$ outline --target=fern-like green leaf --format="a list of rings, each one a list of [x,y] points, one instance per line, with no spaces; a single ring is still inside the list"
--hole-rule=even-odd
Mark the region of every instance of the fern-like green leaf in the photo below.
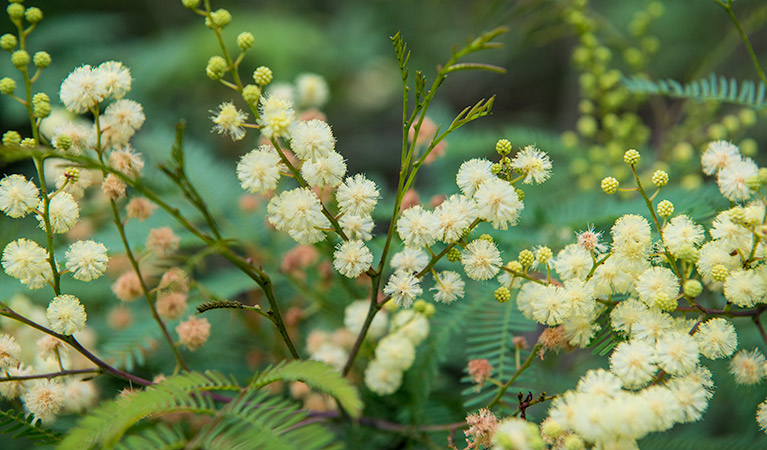
[[[77,426],[70,431],[61,443],[59,448],[77,450],[93,448],[113,447],[130,428],[148,415],[160,415],[171,412],[184,411],[211,414],[215,414],[216,408],[210,396],[197,394],[209,391],[226,390],[239,390],[240,388],[234,380],[217,372],[208,371],[204,373],[193,372],[177,375],[137,393],[106,402],[79,421]]]
[[[119,443],[113,448],[116,450],[143,450],[147,449],[160,450],[172,450],[183,449],[188,441],[185,437],[182,431],[178,428],[171,428],[163,424],[160,424],[155,427],[146,429],[134,434],[128,435]]]
[[[742,105],[757,109],[767,108],[767,89],[763,82],[756,82],[749,80],[739,82],[732,78],[728,80],[726,77],[712,74],[707,78],[685,84],[670,79],[666,80],[654,81],[635,76],[631,78],[624,78],[623,83],[631,92],[638,93],[667,95],[673,97],[691,99],[699,101],[706,101],[711,100]]]
[[[268,369],[255,376],[250,385],[255,388],[259,388],[276,381],[302,381],[314,389],[328,394],[335,398],[342,407],[353,417],[358,417],[361,411],[362,403],[355,388],[334,369],[326,364],[316,361],[292,361],[287,363],[282,363]]]
[[[35,445],[50,445],[58,442],[63,438],[60,433],[41,427],[40,423],[33,414],[25,415],[23,411],[17,412],[13,409],[6,411],[0,410],[0,434],[10,435],[14,439],[25,438],[31,441]]]
[[[468,339],[468,349],[469,359],[487,359],[493,368],[492,377],[502,382],[508,380],[516,371],[515,349],[512,341],[515,336],[535,329],[535,324],[531,321],[524,318],[517,308],[515,300],[501,304],[494,302],[488,302],[483,312],[478,315],[475,325],[471,327]],[[472,386],[464,390],[465,400],[464,404],[467,409],[472,409],[486,405],[495,396],[498,387],[489,383],[479,390]],[[508,404],[516,405],[516,395],[518,391],[513,388],[506,392],[504,398]],[[521,354],[522,361],[527,358],[527,354]]]
[[[296,449],[306,450],[325,449],[333,442],[334,436],[318,424],[301,424],[306,417],[306,412],[297,411],[297,407],[289,401],[267,396],[267,392],[249,389],[220,410],[215,420],[202,429],[195,440],[203,448],[214,450],[250,449],[255,448],[269,450]]]

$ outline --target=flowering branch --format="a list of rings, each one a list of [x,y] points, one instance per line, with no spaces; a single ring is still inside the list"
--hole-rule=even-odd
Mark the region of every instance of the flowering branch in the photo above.
[[[10,381],[17,381],[39,379],[49,379],[64,376],[88,374],[99,374],[104,372],[103,369],[97,368],[93,368],[87,369],[64,370],[57,372],[33,375],[15,376],[6,375],[5,377],[0,378],[0,383]]]

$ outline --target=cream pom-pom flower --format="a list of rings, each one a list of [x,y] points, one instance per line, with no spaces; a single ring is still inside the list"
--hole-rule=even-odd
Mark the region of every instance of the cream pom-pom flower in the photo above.
[[[35,210],[39,202],[39,192],[37,187],[32,181],[28,181],[24,176],[16,174],[5,176],[0,182],[0,210],[10,217],[15,218],[23,217]]]
[[[280,172],[286,169],[275,149],[268,145],[263,145],[242,156],[236,167],[237,175],[243,189],[251,193],[263,193],[276,188],[280,178]]]
[[[373,360],[366,368],[364,376],[365,384],[370,390],[379,395],[386,395],[394,393],[401,385],[403,372],[396,368],[388,365],[377,360]]]
[[[410,273],[401,271],[397,271],[391,275],[384,289],[384,293],[389,296],[398,304],[406,308],[410,307],[417,297],[423,293],[422,289],[420,285],[420,280],[415,277]]]
[[[324,121],[317,119],[311,119],[313,120],[300,122],[295,125],[291,132],[291,148],[297,157],[302,160],[306,161],[328,156],[335,148],[335,138],[329,125]]]
[[[67,269],[75,279],[83,281],[90,281],[99,277],[103,274],[107,267],[108,260],[107,249],[103,244],[90,240],[85,241],[78,241],[70,245],[66,253],[66,265]]]
[[[465,284],[461,277],[457,272],[449,271],[442,271],[435,278],[435,286],[430,289],[431,291],[435,291],[434,299],[442,303],[449,304],[464,296],[464,292]]]
[[[56,332],[63,335],[71,335],[82,330],[85,326],[87,316],[84,308],[77,297],[66,294],[54,297],[47,308],[46,315],[51,329]]]
[[[552,167],[551,161],[545,152],[541,151],[532,145],[528,145],[521,151],[517,153],[511,163],[511,167],[526,176],[523,181],[526,185],[533,183],[540,184],[547,180],[550,176]]]
[[[310,186],[315,187],[324,187],[322,186],[334,187],[338,186],[346,172],[347,166],[342,156],[334,150],[325,155],[315,159],[307,160],[303,163],[300,170],[303,177]]]
[[[273,95],[266,97],[261,97],[260,104],[260,116],[257,122],[261,127],[261,134],[268,139],[288,136],[292,125],[295,119],[295,113],[291,101],[279,96]]]
[[[457,185],[465,196],[472,197],[478,188],[487,181],[496,178],[491,171],[492,162],[486,159],[480,158],[476,158],[463,162],[457,173],[456,178]]]
[[[728,357],[733,354],[738,345],[738,340],[735,328],[731,322],[724,318],[713,318],[699,325],[697,331],[693,336],[698,343],[702,355],[710,359],[716,359]]]
[[[403,211],[397,221],[397,231],[402,241],[406,246],[414,248],[430,247],[437,241],[438,223],[432,211],[424,210],[419,204]]]
[[[498,272],[502,263],[502,259],[499,251],[494,243],[483,239],[476,239],[467,245],[461,255],[461,262],[468,277],[475,280],[486,280],[495,276]]]
[[[352,240],[341,243],[334,252],[334,258],[333,265],[336,270],[343,275],[350,278],[356,278],[370,268],[373,260],[373,256],[362,240]]]
[[[73,196],[67,192],[59,192],[49,201],[49,219],[52,233],[64,233],[70,230],[78,221],[80,212],[79,207]],[[37,216],[39,222],[40,228],[45,228],[45,223],[42,215]],[[42,212],[45,208],[42,199],[38,205],[38,210]]]
[[[343,183],[338,188],[336,194],[338,205],[342,212],[346,214],[365,215],[370,215],[373,211],[378,201],[380,193],[375,183],[361,174],[357,174],[351,177],[347,177]]]
[[[524,205],[514,187],[508,182],[495,177],[482,183],[474,193],[474,197],[477,207],[477,212],[479,217],[488,221],[497,229],[505,230],[516,224]]]

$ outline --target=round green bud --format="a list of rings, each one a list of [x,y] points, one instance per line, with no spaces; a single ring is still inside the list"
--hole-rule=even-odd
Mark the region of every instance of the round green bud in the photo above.
[[[555,440],[561,436],[566,430],[557,422],[550,418],[548,418],[541,423],[541,431],[542,435],[551,439]]]
[[[63,134],[59,134],[56,138],[53,143],[55,148],[65,151],[71,147],[73,143],[71,136]]]
[[[662,200],[664,201],[659,202],[657,206],[657,214],[661,217],[670,217],[674,211],[674,207],[673,203],[667,200]]]
[[[28,52],[24,50],[18,50],[13,52],[11,56],[11,62],[15,67],[20,69],[26,66],[30,61],[30,56]]]
[[[248,32],[241,32],[237,37],[236,41],[239,48],[243,51],[250,49],[254,45],[255,39],[252,33]]]
[[[722,118],[722,125],[726,128],[728,132],[733,133],[739,130],[741,126],[740,121],[738,117],[732,114],[728,114]]]
[[[612,177],[605,177],[601,182],[601,187],[604,192],[608,194],[615,194],[619,188],[619,184],[618,180]]]
[[[672,150],[672,156],[676,161],[681,162],[686,162],[692,159],[694,152],[694,148],[689,142],[683,141],[675,144]]]
[[[707,134],[711,140],[721,140],[726,138],[727,134],[727,129],[721,124],[711,124],[707,129]]]
[[[670,312],[675,311],[677,306],[677,301],[669,297],[666,293],[661,292],[656,295],[655,302],[655,306],[659,308],[660,310]]]
[[[43,20],[43,13],[41,9],[36,7],[30,7],[25,10],[25,17],[27,21],[31,24],[37,24]]]
[[[679,248],[676,252],[676,256],[681,260],[689,262],[695,262],[699,259],[700,253],[698,249],[694,245],[688,244]]]
[[[744,127],[750,127],[755,124],[757,120],[757,116],[755,111],[749,108],[741,109],[738,115],[740,121]]]
[[[492,243],[493,241],[493,239],[491,235],[487,234],[482,234],[478,239],[490,242]]]
[[[219,27],[225,27],[231,22],[232,18],[231,13],[227,10],[222,8],[215,11],[211,12],[210,16],[210,20],[214,26]]]
[[[495,163],[491,165],[491,173],[495,174],[493,175],[497,175],[502,171],[503,167],[502,164],[498,163]]]
[[[16,81],[8,77],[3,77],[5,78],[0,79],[0,94],[11,95],[14,91],[16,87]]]
[[[499,155],[504,156],[508,155],[511,151],[512,149],[512,145],[510,141],[506,139],[502,139],[498,140],[495,147],[496,151]]]
[[[10,19],[15,22],[20,21],[24,14],[25,10],[24,6],[18,3],[11,3],[7,8],[7,13]]]
[[[422,313],[425,311],[426,307],[428,304],[425,300],[421,299],[417,299],[413,304],[413,309],[417,312]]]
[[[610,49],[601,45],[594,50],[594,55],[597,61],[604,63],[609,62],[612,57],[612,53]]]
[[[684,282],[683,289],[684,295],[691,298],[696,298],[701,294],[703,290],[703,286],[701,282],[694,279],[690,279]]]
[[[580,117],[576,123],[576,129],[580,135],[587,137],[592,137],[596,134],[598,130],[598,126],[597,122],[595,118],[589,115],[585,115]]]
[[[518,261],[514,260],[515,261],[511,261],[506,264],[506,268],[514,272],[522,272],[523,270],[522,264]]]
[[[591,59],[592,52],[588,48],[581,46],[577,46],[573,51],[572,56],[572,60],[575,65],[579,67],[585,67]]]
[[[623,158],[625,163],[631,165],[636,165],[640,160],[640,155],[638,151],[634,149],[628,149],[624,154]]]
[[[461,253],[459,249],[454,247],[453,246],[446,254],[447,260],[451,262],[456,262],[461,260]]]
[[[20,144],[22,148],[33,148],[37,146],[37,141],[33,138],[23,138]]]
[[[561,134],[560,139],[563,146],[567,148],[571,148],[575,147],[578,143],[578,139],[577,134],[571,131],[566,131]]]
[[[732,208],[727,212],[731,221],[737,224],[742,224],[746,219],[746,213],[744,207],[737,206]]]
[[[182,2],[183,6],[190,9],[194,9],[198,7],[200,0],[182,0]]]
[[[579,102],[578,107],[579,112],[583,114],[590,114],[594,113],[595,108],[594,103],[588,100],[584,99]]]
[[[50,99],[48,95],[44,93],[40,92],[41,93],[36,93],[32,98],[32,102],[33,104],[40,103],[50,103]]]
[[[536,252],[536,259],[539,263],[544,264],[549,263],[547,262],[553,258],[553,252],[549,247],[543,246],[538,248]]]
[[[532,265],[535,261],[535,256],[532,251],[526,249],[519,252],[517,260],[524,267],[528,267]]]
[[[717,281],[725,281],[729,274],[729,270],[725,266],[721,264],[717,264],[712,268],[711,272],[712,278]]]
[[[520,201],[524,200],[525,196],[525,192],[521,189],[517,188],[515,188],[515,192],[516,192]]]
[[[51,108],[50,103],[46,102],[38,102],[33,104],[33,113],[34,117],[40,118],[44,118],[49,116],[51,112]]]
[[[509,301],[511,297],[511,295],[510,291],[507,287],[503,286],[495,290],[494,294],[494,298],[497,302],[501,303],[505,303]]]
[[[748,177],[746,180],[746,184],[748,188],[754,191],[758,191],[761,187],[762,184],[760,179],[757,175],[752,177]]]
[[[571,434],[564,438],[563,445],[564,450],[583,450],[586,448],[583,440],[579,435]]]
[[[660,40],[656,37],[652,36],[648,36],[643,38],[641,42],[641,47],[644,52],[648,54],[653,54],[657,52],[660,48],[661,44]]]
[[[511,164],[511,160],[509,157],[505,156],[500,159],[499,163],[504,166],[508,166]]]
[[[660,187],[667,185],[669,181],[669,176],[667,172],[663,170],[656,170],[652,176],[652,182],[655,186]]]
[[[51,55],[44,51],[39,51],[34,54],[33,58],[33,62],[35,66],[41,69],[48,67],[51,63]]]
[[[259,87],[255,85],[249,84],[243,87],[242,95],[246,102],[253,105],[257,103],[261,95],[261,91]]]
[[[253,78],[256,83],[261,86],[265,86],[271,82],[273,78],[273,74],[270,68],[265,66],[260,66],[255,70],[253,74]]]
[[[387,312],[392,313],[396,311],[399,307],[399,305],[394,301],[389,300],[385,303],[384,303],[383,307]]]
[[[212,56],[209,60],[206,69],[206,73],[208,77],[215,80],[223,78],[227,68],[227,64],[225,59],[220,56]]]
[[[4,50],[11,51],[18,43],[17,39],[15,35],[6,33],[0,36],[0,47]]]
[[[758,175],[762,183],[767,183],[767,168],[760,168],[758,171]]]
[[[2,137],[2,141],[3,145],[8,146],[15,146],[20,145],[22,139],[19,133],[15,131],[11,130],[4,133]]]
[[[623,51],[623,59],[630,67],[635,68],[642,67],[645,63],[645,59],[644,55],[641,50],[635,47],[630,47]]]
[[[748,139],[743,139],[740,143],[740,149],[742,154],[750,157],[755,156],[758,150],[758,146],[757,141],[751,138],[746,138]]]
[[[424,309],[422,313],[426,318],[429,318],[433,316],[436,311],[436,309],[434,305],[430,303],[427,303],[424,308]]]
[[[68,167],[64,172],[64,177],[70,181],[70,182],[75,183],[79,180],[80,173],[78,168],[74,167]]]

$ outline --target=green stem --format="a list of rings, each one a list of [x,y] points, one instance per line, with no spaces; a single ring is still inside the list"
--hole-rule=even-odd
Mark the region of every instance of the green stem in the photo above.
[[[496,395],[487,406],[487,409],[491,409],[500,402],[502,398],[505,393],[513,383],[524,371],[530,367],[534,359],[537,355],[542,345],[543,344],[538,343],[532,350],[530,354],[524,363],[519,368],[515,373],[499,390]]]
[[[750,56],[751,60],[759,75],[763,83],[767,86],[767,77],[761,66],[753,48],[747,35],[743,29],[732,8],[732,0],[728,0],[727,4],[720,0],[715,0],[719,5],[726,10],[730,18],[735,25]]]

